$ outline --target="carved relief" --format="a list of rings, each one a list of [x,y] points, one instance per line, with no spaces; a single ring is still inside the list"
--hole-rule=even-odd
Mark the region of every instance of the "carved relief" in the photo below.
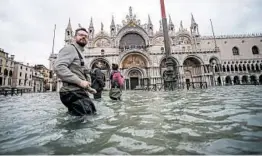
[[[146,67],[146,63],[145,59],[141,56],[136,54],[132,54],[134,55],[131,55],[126,58],[125,59],[123,62],[122,67],[125,68],[135,67],[139,67],[143,68]]]
[[[182,36],[178,38],[178,42],[179,46],[181,44],[191,44],[190,39],[188,37],[184,37]]]
[[[162,37],[157,37],[154,41],[154,45],[163,45],[164,43],[164,37],[160,36]]]
[[[110,47],[110,41],[106,39],[102,38],[104,39],[100,39],[95,42],[95,47]]]
[[[137,71],[131,71],[129,74],[130,77],[139,77],[140,75],[141,74]]]

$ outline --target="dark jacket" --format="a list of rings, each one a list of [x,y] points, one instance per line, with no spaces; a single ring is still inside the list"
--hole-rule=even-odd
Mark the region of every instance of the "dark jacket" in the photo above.
[[[91,77],[92,83],[91,87],[97,90],[98,91],[102,91],[105,86],[105,77],[101,70],[102,69],[96,68],[94,68],[91,72]]]

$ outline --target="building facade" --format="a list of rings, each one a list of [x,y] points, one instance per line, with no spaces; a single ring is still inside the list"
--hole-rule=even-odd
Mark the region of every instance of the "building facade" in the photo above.
[[[192,14],[191,17],[191,24],[187,30],[181,20],[179,30],[176,30],[170,16],[168,24],[169,37],[176,78],[179,85],[195,82],[205,82],[208,86],[215,85],[259,84],[262,84],[262,57],[261,53],[262,45],[262,34],[226,35],[228,36],[202,36],[199,32],[199,27]],[[145,24],[141,24],[140,20],[136,18],[131,7],[122,24],[115,24],[113,16],[110,27],[110,32],[106,32],[102,23],[100,29],[95,29],[93,25],[93,19],[91,19],[89,27],[87,29],[89,32],[89,40],[84,54],[89,68],[93,68],[94,63],[99,61],[104,65],[103,70],[107,79],[107,87],[110,87],[109,79],[111,64],[115,63],[119,64],[120,70],[125,78],[125,89],[131,89],[148,84],[156,84],[163,83],[163,77],[165,77],[166,63],[164,44],[163,29],[160,19],[159,28],[155,32],[155,27],[152,23],[150,16],[148,16],[148,20]],[[70,44],[74,35],[70,20],[65,31],[65,45]],[[55,56],[50,62],[51,67],[55,60]],[[60,81],[57,88],[62,86]]]
[[[0,49],[0,87],[9,88],[11,87],[12,83],[12,79],[14,70],[14,66],[15,62],[14,59],[14,55],[10,55],[9,57],[9,54],[2,49]]]
[[[50,78],[51,74],[50,72],[51,70],[47,68],[43,65],[41,64],[37,64],[39,65],[35,65],[34,70],[35,68],[35,72],[40,72],[38,73],[42,75],[44,79],[44,83],[43,90],[44,91],[50,90]],[[54,86],[53,84],[52,86]]]
[[[28,91],[33,91],[33,75],[34,71],[33,67],[29,66],[28,62],[25,66],[24,64],[19,62],[15,62],[14,68],[14,72],[13,79],[12,87],[17,88],[24,89]]]
[[[44,78],[43,74],[42,74],[38,71],[34,71],[32,76],[32,80],[33,90],[31,91],[36,92],[43,92],[44,90],[45,85],[44,84]]]

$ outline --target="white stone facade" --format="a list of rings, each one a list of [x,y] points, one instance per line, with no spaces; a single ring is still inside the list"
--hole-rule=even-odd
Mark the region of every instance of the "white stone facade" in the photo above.
[[[170,16],[168,26],[171,46],[171,50],[178,81],[181,86],[186,83],[199,82],[206,82],[208,86],[213,85],[222,85],[245,84],[258,83],[262,84],[262,57],[261,53],[262,47],[262,34],[231,35],[225,36],[201,36],[199,32],[199,27],[192,14],[189,31],[184,27],[181,21],[179,30],[175,30],[174,25]],[[122,24],[115,24],[113,16],[110,28],[110,32],[105,32],[103,28],[103,24],[101,24],[101,29],[96,34],[92,18],[88,29],[89,33],[89,42],[86,48],[85,57],[88,63],[88,67],[91,69],[95,61],[101,61],[104,65],[104,70],[107,80],[107,87],[110,87],[109,80],[109,75],[112,63],[117,63],[126,80],[125,85],[126,89],[133,89],[137,86],[144,85],[148,82],[152,84],[162,83],[165,69],[165,59],[164,46],[163,29],[160,20],[160,27],[156,32],[149,16],[146,24],[142,24],[132,12],[131,6],[129,12]],[[71,44],[73,37],[73,32],[70,21],[65,33],[65,44]],[[62,87],[60,83],[58,88]]]
[[[32,76],[34,69],[33,71],[33,67],[29,66],[29,64],[25,65],[21,63],[17,62],[15,64],[14,71],[12,87],[24,89],[29,89],[27,90],[32,91],[33,87],[33,83],[32,79],[33,80]]]

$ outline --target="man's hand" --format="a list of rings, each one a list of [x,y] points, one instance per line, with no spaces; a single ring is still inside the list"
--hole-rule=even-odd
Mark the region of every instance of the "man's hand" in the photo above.
[[[91,84],[90,82],[82,80],[80,84],[79,85],[80,87],[85,88],[89,87]]]

